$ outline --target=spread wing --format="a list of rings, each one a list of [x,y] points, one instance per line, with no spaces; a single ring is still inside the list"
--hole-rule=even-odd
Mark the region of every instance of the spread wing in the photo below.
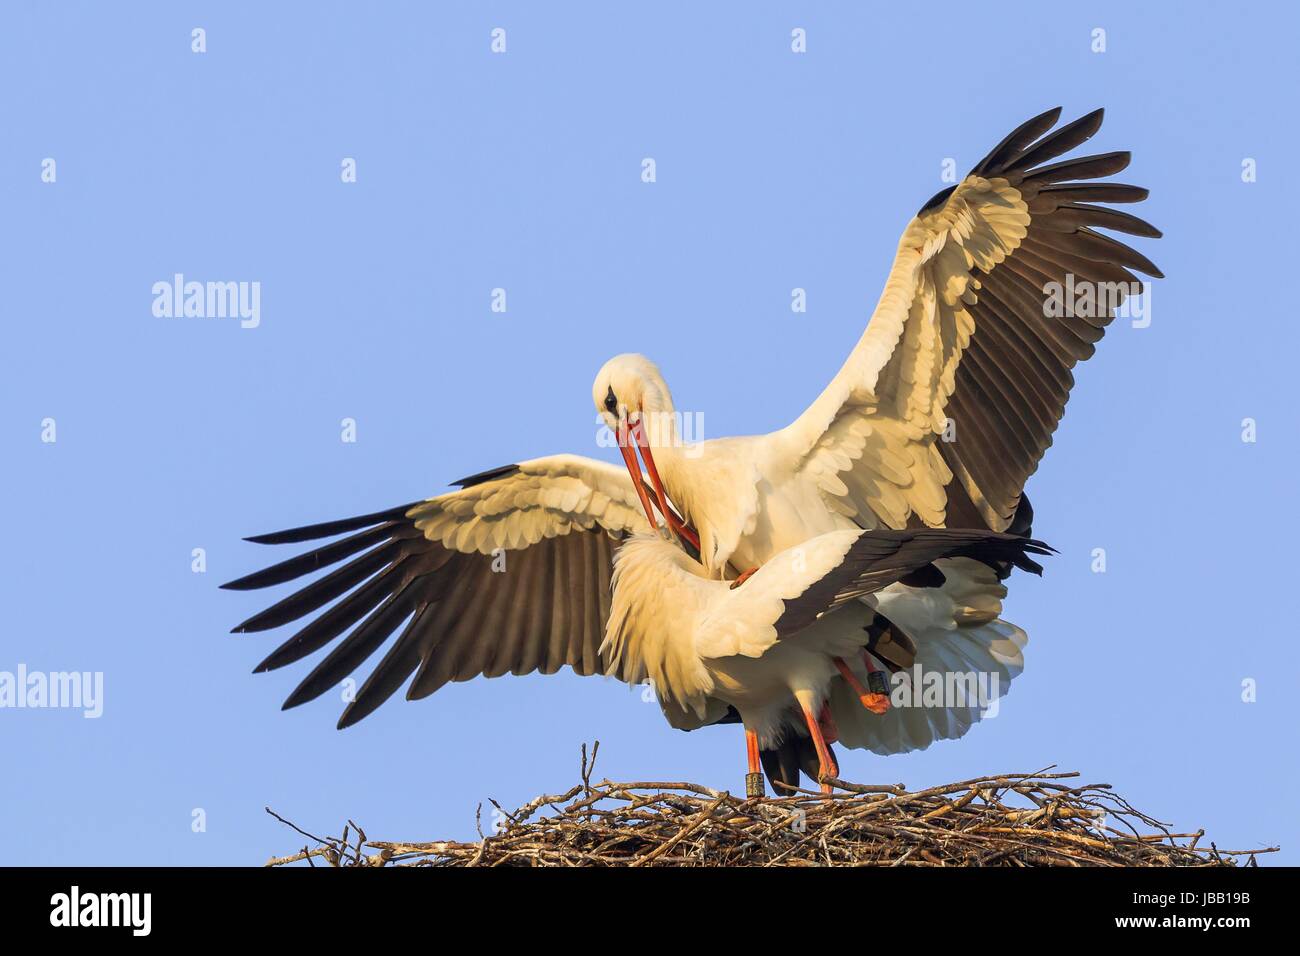
[[[265,672],[297,661],[338,640],[284,703],[286,708],[312,700],[352,673],[404,624],[398,637],[343,712],[340,729],[366,717],[413,674],[407,699],[425,698],[449,681],[540,671],[549,675],[566,664],[582,675],[603,671],[599,649],[609,611],[612,555],[623,535],[649,529],[630,478],[624,469],[578,456],[551,456],[465,478],[461,490],[373,514],[249,538],[256,543],[281,544],[347,536],[222,586],[239,591],[281,584],[334,565],[338,567],[234,628],[236,633],[267,630],[317,614],[255,668]]]
[[[1034,472],[1062,416],[1073,382],[1072,367],[1089,357],[1124,296],[1140,287],[1134,271],[1159,278],[1161,272],[1145,257],[1097,228],[1156,238],[1161,234],[1147,223],[1104,204],[1139,202],[1148,190],[1112,182],[1089,182],[1124,170],[1130,154],[1115,152],[1050,162],[1092,137],[1103,122],[1101,109],[1050,133],[1060,114],[1059,107],[1030,120],[1007,136],[963,181],[934,197],[907,226],[883,293],[865,333],[833,381],[799,419],[777,435],[800,470],[814,477],[833,505],[865,527],[904,527],[915,518],[931,526],[981,526],[1004,531],[1013,518],[1026,480]]]

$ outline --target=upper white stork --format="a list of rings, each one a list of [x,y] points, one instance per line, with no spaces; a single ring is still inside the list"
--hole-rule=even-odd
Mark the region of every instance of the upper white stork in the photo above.
[[[1021,494],[1064,411],[1076,362],[1090,357],[1112,315],[1048,317],[1044,304],[1052,283],[1098,284],[1114,306],[1138,284],[1132,270],[1161,275],[1144,256],[1093,227],[1158,237],[1146,222],[1096,203],[1140,202],[1147,190],[1122,184],[1087,182],[1123,170],[1129,154],[1111,153],[1051,163],[1100,128],[1101,110],[1051,132],[1061,110],[1053,109],[1013,130],[965,179],[928,201],[904,232],[884,291],[864,335],[830,385],[790,426],[766,435],[708,440],[684,449],[678,437],[670,391],[654,364],[640,356],[618,356],[603,367],[593,385],[593,400],[620,439],[628,471],[578,456],[544,457],[464,479],[460,490],[379,513],[249,539],[267,544],[351,535],[224,586],[242,590],[279,584],[351,557],[347,563],[237,627],[235,631],[261,631],[301,618],[346,594],[262,661],[259,671],[297,661],[348,632],[284,703],[286,707],[314,698],[349,674],[405,622],[398,638],[343,713],[341,727],[363,718],[413,675],[407,698],[422,698],[450,680],[571,667],[582,674],[621,669],[605,640],[615,539],[659,525],[656,507],[713,577],[740,576],[820,534],[877,529],[959,527],[1027,533],[1029,512]],[[888,753],[963,734],[977,713],[869,712],[858,706],[870,668],[930,657],[932,666],[1018,671],[1023,632],[999,619],[1006,563],[949,556],[912,577],[831,609],[811,628],[852,626],[871,653],[840,659],[823,695],[844,743]],[[804,739],[773,732],[758,738],[786,779]],[[662,687],[665,712],[676,726],[690,727],[726,713],[718,697],[704,718],[677,707]],[[639,444],[650,477],[648,488],[632,447]],[[494,551],[508,556],[504,573],[493,572]]]
[[[885,288],[864,334],[832,382],[790,426],[769,434],[717,439],[684,446],[677,434],[672,396],[656,365],[640,355],[618,355],[604,366],[593,383],[593,399],[611,429],[629,429],[647,456],[646,466],[699,535],[702,563],[721,576],[727,564],[746,569],[818,532],[845,527],[959,526],[1005,530],[1013,521],[1026,481],[1036,468],[1065,409],[1076,363],[1091,356],[1113,314],[1048,316],[1052,288],[1094,286],[1116,305],[1140,284],[1130,269],[1161,276],[1143,255],[1092,228],[1098,226],[1146,236],[1160,236],[1150,224],[1092,201],[1136,202],[1148,191],[1123,184],[1071,182],[1108,175],[1128,166],[1128,153],[1110,153],[1042,165],[1088,139],[1102,125],[1101,109],[1044,136],[1060,115],[1058,107],[1016,129],[961,182],[931,199],[905,229]]]

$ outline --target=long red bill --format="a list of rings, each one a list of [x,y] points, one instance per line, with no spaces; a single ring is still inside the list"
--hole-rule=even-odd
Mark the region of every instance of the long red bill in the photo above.
[[[671,506],[655,463],[651,447],[645,435],[644,415],[634,428],[633,433],[655,490],[659,504],[666,520],[673,532],[691,543],[698,551],[700,547],[699,539],[695,532],[678,519]]]
[[[640,465],[637,459],[635,447],[630,440],[626,423],[622,423],[619,427],[617,436],[619,448],[629,472],[633,484],[637,492],[651,528],[658,528],[658,523],[655,517],[654,510],[644,487]]]

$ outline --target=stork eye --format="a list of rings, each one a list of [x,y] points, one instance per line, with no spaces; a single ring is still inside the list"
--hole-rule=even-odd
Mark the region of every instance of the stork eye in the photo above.
[[[616,413],[618,405],[618,401],[613,391],[612,386],[608,388],[607,396],[604,401],[605,408],[612,413]]]

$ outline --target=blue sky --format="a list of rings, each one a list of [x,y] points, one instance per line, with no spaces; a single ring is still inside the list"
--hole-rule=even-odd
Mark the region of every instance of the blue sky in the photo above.
[[[0,265],[6,316],[0,387],[6,510],[0,669],[103,671],[104,715],[93,721],[72,710],[1,710],[3,863],[257,863],[297,842],[261,810],[265,804],[318,832],[356,819],[377,839],[469,837],[479,801],[514,805],[574,781],[580,741],[601,739],[601,773],[741,787],[745,748],[736,727],[681,734],[624,685],[567,674],[454,684],[421,703],[395,699],[353,729],[338,733],[336,694],[285,714],[278,707],[306,668],[249,675],[282,635],[228,635],[266,596],[218,591],[217,585],[285,554],[240,541],[242,536],[381,508],[442,491],[450,479],[512,460],[561,451],[599,455],[589,382],[607,356],[636,349],[660,362],[680,408],[702,411],[708,436],[765,431],[788,423],[827,382],[863,329],[906,221],[936,189],[945,157],[964,171],[1019,121],[1059,103],[1068,117],[1107,107],[1096,150],[1132,149],[1126,180],[1153,189],[1141,212],[1166,238],[1139,242],[1169,276],[1153,289],[1150,328],[1117,321],[1078,381],[1056,443],[1029,486],[1038,534],[1061,550],[1041,580],[1015,576],[1004,615],[1030,632],[1027,665],[995,719],[913,756],[841,755],[845,777],[921,785],[1055,764],[1112,785],[1147,812],[1236,849],[1283,843],[1278,861],[1296,862],[1294,703],[1300,672],[1293,611],[1297,424],[1291,403],[1298,334],[1288,284],[1295,262],[1294,10],[1161,4],[1007,5],[973,15],[968,4],[664,3],[617,14],[598,4],[138,4],[114,12],[96,4],[9,3],[0,18]],[[261,324],[155,317],[151,287],[179,272],[192,279],[260,282]],[[807,289],[808,313],[790,312],[793,287]],[[507,313],[490,311],[491,289],[507,289]],[[789,50],[794,27],[807,29],[807,54]],[[341,419],[356,419],[358,441],[340,442]],[[643,158],[656,159],[657,183],[640,181]],[[356,159],[357,182],[340,182],[343,158]],[[207,573],[191,571],[192,549],[206,549]],[[1092,549],[1106,549],[1107,572],[1092,573]],[[206,29],[206,53],[191,52],[193,28]],[[506,30],[507,53],[489,50],[496,27]],[[1257,442],[1242,442],[1242,419],[1257,421]],[[1242,182],[1244,159],[1256,160],[1257,182]],[[1096,27],[1106,29],[1106,52],[1091,52]]]

